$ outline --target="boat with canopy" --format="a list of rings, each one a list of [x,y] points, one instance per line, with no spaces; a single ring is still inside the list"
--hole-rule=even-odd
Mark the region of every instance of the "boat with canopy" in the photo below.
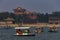
[[[18,36],[34,36],[36,35],[29,30],[31,27],[15,27],[16,32],[17,33],[13,35]]]

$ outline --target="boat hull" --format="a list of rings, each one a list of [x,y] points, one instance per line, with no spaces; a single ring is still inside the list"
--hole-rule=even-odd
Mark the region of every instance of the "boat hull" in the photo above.
[[[35,36],[35,34],[31,34],[25,35],[20,35],[14,34],[14,36]]]

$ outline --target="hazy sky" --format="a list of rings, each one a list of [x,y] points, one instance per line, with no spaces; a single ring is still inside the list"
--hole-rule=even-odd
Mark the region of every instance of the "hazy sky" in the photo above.
[[[53,11],[60,11],[60,0],[0,0],[0,12],[5,11],[13,11],[14,8],[19,7],[19,6],[28,10],[31,11],[44,12],[42,13],[46,12],[50,12],[49,13]]]

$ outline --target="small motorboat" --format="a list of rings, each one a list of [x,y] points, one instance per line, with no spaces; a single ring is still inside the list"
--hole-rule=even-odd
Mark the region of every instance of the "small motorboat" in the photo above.
[[[55,27],[50,27],[49,30],[49,32],[57,32],[57,28],[54,26]]]
[[[29,28],[31,27],[15,27],[16,31],[16,35],[15,33],[14,36],[35,36],[35,34],[30,32]]]
[[[35,29],[35,33],[39,33],[43,32],[43,27],[39,28],[37,28]]]

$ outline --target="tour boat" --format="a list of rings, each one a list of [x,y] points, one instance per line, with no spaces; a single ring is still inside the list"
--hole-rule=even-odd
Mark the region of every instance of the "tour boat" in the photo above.
[[[31,27],[15,27],[16,31],[16,34],[13,35],[18,36],[35,36],[35,34],[30,32],[29,28]]]

